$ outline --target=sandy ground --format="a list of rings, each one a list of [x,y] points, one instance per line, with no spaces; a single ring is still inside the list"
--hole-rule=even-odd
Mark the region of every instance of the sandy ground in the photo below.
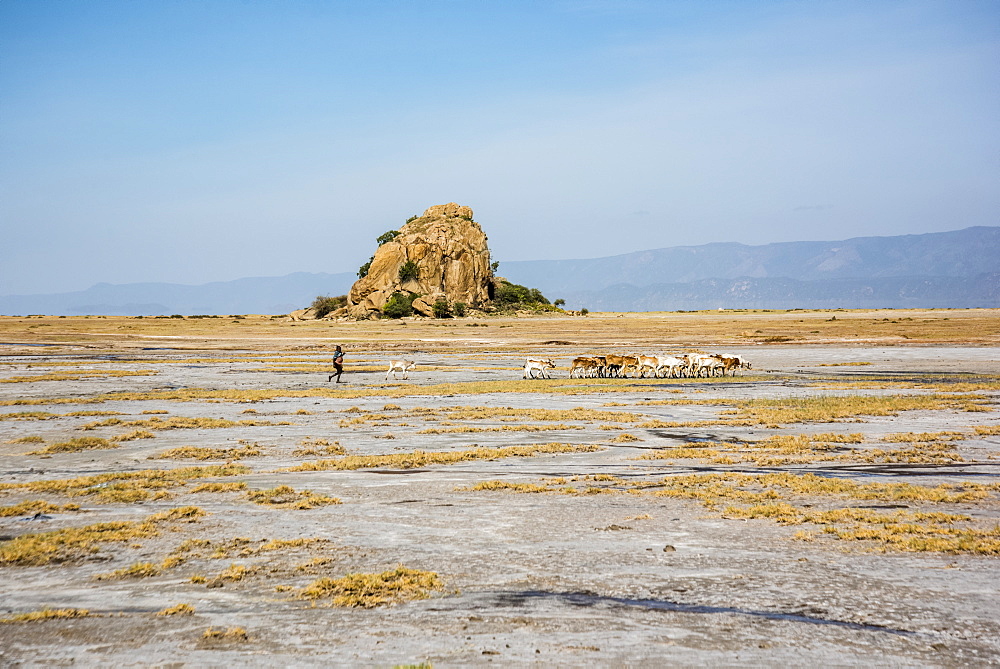
[[[594,386],[572,395],[531,392],[398,397],[283,397],[256,402],[135,400],[0,407],[1,413],[44,411],[61,414],[52,420],[0,420],[0,483],[63,479],[103,472],[216,464],[187,460],[152,460],[148,457],[179,446],[237,447],[241,441],[258,444],[264,454],[240,461],[254,472],[235,478],[258,490],[284,484],[339,498],[343,504],[288,511],[251,504],[239,493],[190,493],[174,488],[172,498],[125,505],[14,490],[0,492],[0,506],[32,499],[81,504],[81,512],[0,517],[0,539],[114,520],[138,520],[169,508],[197,504],[206,517],[133,543],[105,545],[90,557],[42,566],[0,565],[0,617],[50,608],[89,609],[89,618],[0,624],[0,666],[393,666],[397,665],[718,666],[977,666],[1000,665],[1000,563],[995,555],[879,552],[861,543],[793,540],[797,529],[767,520],[728,519],[692,500],[630,495],[518,494],[462,490],[487,479],[522,483],[592,474],[648,479],[700,471],[734,471],[688,461],[633,459],[652,449],[702,439],[760,439],[773,433],[860,432],[872,438],[891,433],[960,430],[999,423],[994,389],[990,412],[913,411],[846,424],[601,430],[596,422],[561,431],[416,434],[428,425],[413,419],[341,426],[349,411],[463,406],[619,410],[667,421],[708,420],[726,407],[704,404],[640,405],[651,399],[713,399],[800,396],[861,391],[807,385],[821,377],[945,379],[964,374],[1000,376],[998,348],[954,343],[921,346],[817,344],[724,347],[754,361],[753,376],[717,382],[639,383],[623,378],[611,392]],[[83,398],[118,390],[209,388],[306,390],[326,386],[325,350],[296,353],[316,360],[316,370],[278,371],[233,356],[293,354],[287,341],[203,345],[180,335],[172,347],[162,334],[153,345],[79,339],[48,348],[8,336],[0,379],[77,369],[156,370],[156,375],[0,383],[0,400]],[[407,352],[419,365],[405,385],[520,379],[519,357],[551,354],[565,379],[571,357],[591,347],[516,343],[517,322],[505,338],[441,345],[428,333]],[[337,441],[351,454],[368,455],[555,442],[602,445],[599,451],[399,469],[299,472],[279,471],[318,457],[292,454],[305,439]],[[436,572],[446,587],[427,599],[371,609],[314,605],[276,587],[301,588],[320,577],[389,570],[399,566]],[[83,410],[120,411],[123,419],[149,418],[143,411],[168,411],[164,415],[285,421],[292,425],[170,430],[111,449],[26,456],[36,445],[10,442],[31,435],[52,443],[79,436],[113,437],[123,428],[79,429],[97,418],[61,415]],[[798,467],[793,470],[867,481],[947,483],[1000,481],[1000,436],[984,436],[959,442],[964,462],[951,466]],[[160,562],[187,539],[208,539],[216,545],[244,537],[252,547],[273,539],[318,538],[329,541],[309,548],[250,554],[202,555],[150,578],[96,581],[95,576],[145,561]],[[375,364],[396,355],[394,346],[369,340],[348,348],[347,389],[373,388],[386,382]],[[989,500],[950,508],[995,525],[1000,515],[996,493]],[[239,582],[212,583],[211,577],[235,563],[258,569]],[[246,640],[205,640],[206,628],[245,628]],[[182,602],[195,608],[194,616],[159,616],[155,613]],[[643,346],[622,329],[617,335],[623,351]],[[640,440],[616,445],[609,440],[624,431]],[[209,576],[209,585],[190,582],[196,573]],[[823,366],[862,360],[866,366]]]

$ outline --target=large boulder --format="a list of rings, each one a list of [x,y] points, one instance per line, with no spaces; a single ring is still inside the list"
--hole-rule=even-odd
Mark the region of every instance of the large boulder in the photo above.
[[[491,299],[492,275],[487,237],[478,223],[473,220],[473,211],[468,207],[450,203],[430,207],[419,217],[402,226],[397,237],[381,245],[376,252],[366,276],[355,282],[348,294],[347,312],[353,317],[368,317],[380,312],[394,292],[407,292],[420,295],[413,305],[418,314],[431,315],[430,305],[442,297],[451,303],[462,302],[472,308],[480,307]],[[417,277],[400,280],[400,268],[408,262],[416,263]]]

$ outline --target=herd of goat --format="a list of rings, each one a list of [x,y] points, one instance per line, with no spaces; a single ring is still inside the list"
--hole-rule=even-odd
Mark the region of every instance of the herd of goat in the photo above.
[[[687,353],[676,356],[629,356],[613,355],[576,357],[571,363],[569,378],[625,378],[631,373],[638,379],[648,375],[659,378],[701,377],[722,376],[731,371],[734,376],[739,369],[751,369],[751,364],[739,355],[729,356],[718,354]],[[524,379],[552,378],[548,371],[557,367],[551,359],[539,359],[527,358],[522,375]],[[386,375],[386,380],[395,379],[400,372],[405,380],[409,373],[416,365],[412,360],[391,360]]]
[[[739,369],[751,369],[751,364],[739,355],[729,356],[718,354],[687,353],[676,356],[615,355],[575,357],[570,368],[569,378],[625,378],[631,373],[638,379],[648,375],[659,378],[701,377],[722,376],[731,371],[734,376]],[[546,371],[557,367],[550,359],[537,359],[527,358],[522,378],[552,378]]]

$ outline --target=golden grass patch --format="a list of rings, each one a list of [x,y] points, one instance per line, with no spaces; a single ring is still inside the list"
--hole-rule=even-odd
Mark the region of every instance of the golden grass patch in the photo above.
[[[97,437],[77,437],[64,442],[61,442],[48,445],[45,448],[27,453],[27,455],[46,455],[58,453],[73,452],[78,452],[88,450],[113,449],[119,447],[119,442]]]
[[[227,582],[238,582],[256,573],[257,569],[253,567],[249,567],[243,564],[233,563],[209,581],[209,587]]]
[[[300,448],[293,450],[292,455],[297,457],[312,456],[323,456],[346,455],[346,449],[340,445],[338,441],[331,442],[325,439],[304,438],[299,444]]]
[[[144,439],[148,439],[155,438],[155,434],[147,430],[134,430],[134,431],[112,437],[111,441],[116,442],[123,442]]]
[[[330,599],[333,606],[370,608],[429,598],[432,592],[442,590],[443,584],[437,574],[433,572],[410,569],[400,565],[395,569],[376,574],[368,573],[353,573],[338,579],[326,577],[313,582],[296,593],[299,598],[315,600]]]
[[[293,425],[286,421],[278,422],[251,420],[234,421],[220,418],[175,416],[166,419],[155,416],[151,418],[127,421],[116,418],[112,418],[85,424],[79,429],[88,430],[110,426],[135,427],[147,428],[153,430],[192,429],[212,429],[237,427],[276,426]]]
[[[9,440],[5,443],[14,444],[27,444],[44,443],[44,438],[38,435],[28,435],[20,438]]]
[[[186,467],[163,470],[154,469],[131,472],[111,472],[69,479],[44,480],[19,483],[0,483],[0,491],[23,490],[32,492],[62,494],[69,496],[93,496],[96,502],[105,503],[119,501],[123,496],[130,501],[141,501],[150,497],[150,490],[160,490],[183,486],[196,479],[235,476],[250,473],[250,469],[242,465],[227,464],[221,465]]]
[[[116,580],[145,578],[157,576],[161,573],[161,568],[155,564],[150,562],[141,562],[110,572],[98,574],[94,577],[97,580]]]
[[[554,425],[509,425],[484,427],[476,426],[468,426],[437,428],[426,428],[415,432],[419,435],[432,434],[467,433],[510,432],[537,432],[552,431],[575,430],[584,429],[584,426],[580,426],[563,424],[556,424]]]
[[[291,486],[281,485],[271,489],[252,491],[247,492],[247,499],[257,504],[280,509],[295,509],[302,510],[315,508],[321,506],[341,504],[341,500],[327,496],[315,494],[308,490],[297,492]]]
[[[73,619],[91,616],[89,610],[85,609],[65,608],[67,609],[53,609],[47,608],[42,610],[38,611],[24,613],[0,619],[0,623],[8,624],[13,623],[25,623],[40,622],[57,619]]]
[[[245,642],[249,641],[249,634],[243,627],[229,627],[225,629],[211,627],[203,632],[202,638],[208,640],[215,641]]]
[[[0,378],[0,383],[28,383],[42,381],[51,381],[74,380],[97,378],[110,378],[132,376],[149,376],[158,374],[158,370],[69,370],[61,372],[35,375]]]
[[[502,491],[526,493],[539,493],[556,492],[556,490],[546,485],[522,483],[515,483],[497,480],[491,480],[478,483],[472,486],[456,488],[459,491]]]
[[[176,605],[162,609],[155,614],[157,616],[188,615],[193,615],[195,612],[195,607],[186,603],[180,603]]]
[[[242,445],[238,447],[224,448],[218,448],[187,446],[167,450],[155,455],[148,456],[148,459],[176,459],[215,460],[238,460],[249,457],[259,456],[263,453],[256,443],[252,445]]]
[[[628,433],[622,433],[610,440],[611,443],[626,443],[630,442],[641,441],[640,438]]]
[[[0,507],[0,517],[8,517],[28,515],[42,513],[42,514],[72,512],[79,511],[80,507],[76,504],[57,505],[43,500],[29,500],[13,505]]]
[[[192,488],[188,492],[192,494],[199,493],[214,493],[241,492],[246,490],[247,486],[246,482],[241,481],[237,482],[213,482],[200,484]]]
[[[853,362],[822,363],[816,366],[825,367],[855,366],[868,366],[872,364],[871,362],[857,361]]]
[[[98,552],[104,544],[129,542],[158,535],[160,525],[181,522],[194,522],[206,514],[198,507],[188,506],[154,514],[141,521],[115,521],[32,534],[26,534],[0,544],[0,566],[36,566],[78,559]]]
[[[312,537],[307,538],[304,537],[300,538],[286,540],[278,539],[274,539],[267,542],[260,547],[260,551],[282,551],[291,549],[310,548],[320,545],[327,545],[332,542],[328,539]]]
[[[459,451],[431,452],[419,450],[408,453],[404,453],[374,456],[345,456],[341,458],[307,462],[281,471],[291,471],[350,470],[385,467],[404,469],[417,468],[437,464],[453,464],[459,462],[478,460],[492,460],[513,457],[528,457],[546,454],[601,451],[601,447],[592,445],[576,445],[556,443],[515,446],[496,448],[477,447]]]
[[[59,414],[49,412],[35,411],[30,411],[28,412],[20,412],[4,413],[0,414],[0,421],[9,420],[47,420],[59,417]]]

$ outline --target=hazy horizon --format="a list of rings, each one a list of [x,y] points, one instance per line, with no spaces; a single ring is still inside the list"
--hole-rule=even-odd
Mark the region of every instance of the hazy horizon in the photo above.
[[[602,257],[651,249],[729,241],[752,245],[938,232],[997,225],[1000,211],[1000,84],[1000,6],[993,2],[613,2],[600,0],[475,4],[448,2],[287,2],[53,3],[11,0],[0,5],[0,221],[6,242],[0,249],[0,295],[81,291],[95,284],[156,282],[192,285],[250,277],[352,272],[374,252],[376,236],[432,205],[453,201],[472,207],[500,261]]]

